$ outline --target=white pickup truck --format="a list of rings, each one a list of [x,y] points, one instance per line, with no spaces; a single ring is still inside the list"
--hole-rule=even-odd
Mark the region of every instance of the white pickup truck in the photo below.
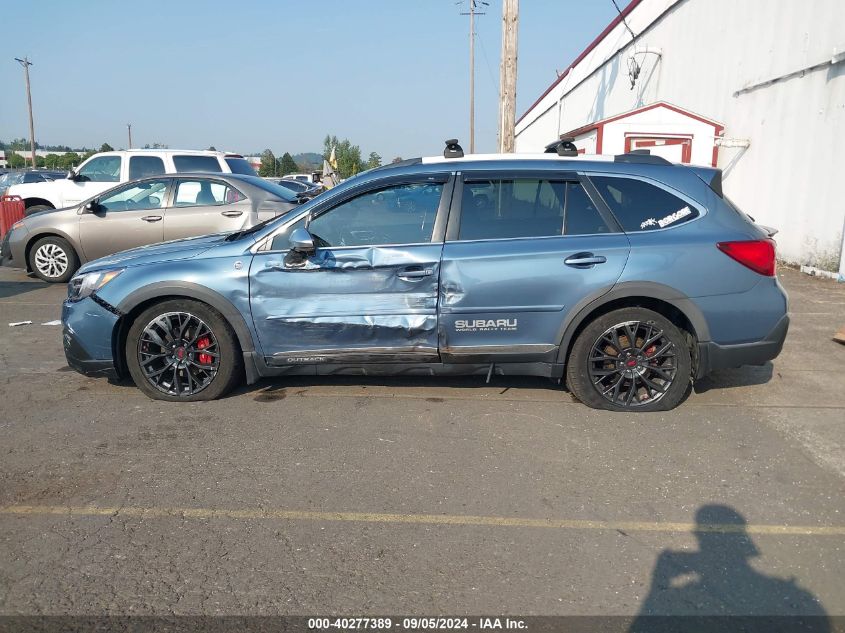
[[[44,210],[73,206],[121,183],[152,175],[186,172],[255,174],[254,168],[239,154],[211,151],[158,149],[150,150],[133,150],[97,153],[73,171],[69,172],[67,178],[53,181],[15,185],[9,188],[6,194],[20,196],[24,201],[27,215]]]

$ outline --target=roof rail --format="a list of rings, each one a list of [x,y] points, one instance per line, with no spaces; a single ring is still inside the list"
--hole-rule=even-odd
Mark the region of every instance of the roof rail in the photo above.
[[[625,163],[649,164],[662,165],[672,165],[672,163],[664,158],[656,155],[651,155],[649,150],[635,150],[624,154],[614,155],[614,162]]]
[[[574,144],[574,137],[561,137],[560,139],[551,143],[544,148],[544,153],[555,153],[560,156],[578,156],[578,152],[577,148]]]
[[[445,141],[446,147],[444,153],[444,158],[460,158],[464,156],[463,148],[459,144],[458,139],[448,139]]]

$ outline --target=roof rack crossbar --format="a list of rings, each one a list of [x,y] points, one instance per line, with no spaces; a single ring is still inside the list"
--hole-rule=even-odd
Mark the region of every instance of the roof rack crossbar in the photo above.
[[[666,159],[660,156],[650,154],[649,150],[634,150],[627,153],[615,155],[614,158],[614,162],[625,163],[647,164],[662,165],[672,165],[672,163]]]

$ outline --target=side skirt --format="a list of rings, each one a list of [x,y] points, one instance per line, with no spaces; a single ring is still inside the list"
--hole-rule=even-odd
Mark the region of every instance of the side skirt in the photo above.
[[[261,378],[290,375],[301,376],[337,375],[378,376],[444,376],[475,375],[486,376],[490,370],[490,363],[442,363],[438,362],[426,363],[415,362],[391,363],[328,363],[312,364],[268,365],[264,358],[254,353],[244,353],[244,358],[248,384],[252,384]],[[494,374],[500,376],[537,376],[557,379],[563,376],[563,364],[542,362],[503,362],[494,364]]]

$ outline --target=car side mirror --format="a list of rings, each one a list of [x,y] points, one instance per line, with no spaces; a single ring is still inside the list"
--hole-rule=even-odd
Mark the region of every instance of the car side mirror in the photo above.
[[[84,206],[84,211],[87,213],[95,213],[99,210],[100,206],[97,200],[94,199],[87,202]]]
[[[78,176],[74,170],[70,170],[67,172],[66,179],[73,181],[76,181],[78,178]]]
[[[313,236],[309,233],[307,229],[301,227],[293,230],[289,238],[290,249],[296,252],[305,254],[315,252],[315,248]]]

